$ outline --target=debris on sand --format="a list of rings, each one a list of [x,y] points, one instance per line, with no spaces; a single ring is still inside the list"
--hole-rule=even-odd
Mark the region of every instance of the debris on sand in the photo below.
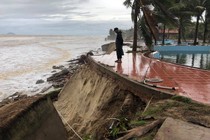
[[[70,78],[73,74],[81,65],[85,63],[86,55],[81,55],[80,58],[76,59],[74,59],[67,61],[68,63],[67,67],[63,66],[53,66],[55,70],[56,67],[56,69],[60,69],[60,71],[47,78],[47,81],[50,83],[52,83],[52,86],[55,88],[62,88],[65,84]]]

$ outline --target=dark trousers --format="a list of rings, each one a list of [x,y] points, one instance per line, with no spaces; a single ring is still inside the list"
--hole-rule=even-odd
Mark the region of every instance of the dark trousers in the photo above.
[[[117,46],[116,49],[117,58],[118,60],[122,58],[122,54],[123,56],[124,54],[122,47],[123,46]]]

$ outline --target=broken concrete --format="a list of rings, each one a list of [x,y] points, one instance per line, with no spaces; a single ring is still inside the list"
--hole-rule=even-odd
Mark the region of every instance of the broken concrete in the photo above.
[[[171,118],[167,118],[158,131],[158,132],[156,135],[154,140],[209,140],[210,138],[210,129],[197,125],[190,123],[186,122],[176,119]]]

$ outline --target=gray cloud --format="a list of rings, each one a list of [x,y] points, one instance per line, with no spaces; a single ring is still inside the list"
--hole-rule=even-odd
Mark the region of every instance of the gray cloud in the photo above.
[[[40,17],[38,18],[43,18],[42,14],[43,15],[56,15],[54,14],[66,15],[71,14],[71,12],[78,9],[78,4],[83,4],[89,1],[87,0],[44,0],[1,0],[0,9],[1,9],[0,13],[0,17],[7,18],[35,18]]]
[[[13,32],[19,34],[67,34],[99,34],[107,34],[108,30],[113,27],[118,26],[125,27],[129,25],[130,27],[130,22],[126,21],[127,22],[121,21],[105,21],[101,22],[97,20],[93,21],[87,20],[95,17],[97,19],[99,12],[92,12],[88,9],[87,5],[91,0],[1,0],[0,5],[0,34],[4,34],[9,32]],[[104,8],[101,6],[95,6],[94,10],[99,10]]]

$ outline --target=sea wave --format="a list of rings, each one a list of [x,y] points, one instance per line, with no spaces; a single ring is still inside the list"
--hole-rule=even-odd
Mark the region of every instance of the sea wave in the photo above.
[[[52,66],[56,65],[65,64],[65,61],[72,59],[90,50],[94,50],[99,49],[101,45],[105,43],[103,36],[0,36],[0,96],[0,100],[1,100],[17,92],[22,92],[26,93],[30,95],[35,94],[42,88],[49,84],[45,82],[44,84],[38,85],[35,84],[38,79],[46,80],[47,77],[51,75],[51,70]]]

